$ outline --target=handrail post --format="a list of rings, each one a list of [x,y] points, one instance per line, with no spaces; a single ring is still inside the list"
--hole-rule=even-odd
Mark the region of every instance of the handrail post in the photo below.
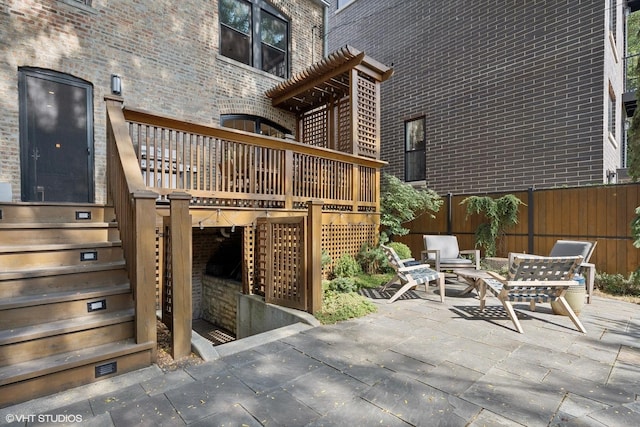
[[[321,255],[322,247],[321,243],[322,239],[322,209],[324,202],[317,200],[312,200],[308,202],[307,235],[307,255],[308,259],[307,264],[307,288],[308,292],[307,305],[307,311],[312,314],[319,312],[322,308],[322,299],[323,295],[322,286],[322,274]]]
[[[155,213],[155,202],[157,195],[150,191],[141,191],[132,194],[135,215],[134,238],[135,243],[134,268],[132,284],[134,288],[135,308],[136,312],[135,321],[136,343],[156,342],[157,338],[156,315],[156,302],[155,235],[155,221],[149,221],[149,215]],[[155,350],[152,358],[155,360]]]
[[[360,199],[361,187],[361,181],[360,166],[356,164],[352,164],[352,169],[353,173],[352,174],[353,178],[352,193],[352,211],[357,213],[359,205],[361,201]]]
[[[293,150],[285,150],[284,179],[285,210],[286,209],[288,210],[293,209],[293,181],[294,171]]]
[[[188,193],[174,192],[169,195],[170,205],[170,230],[171,272],[173,296],[172,318],[172,357],[176,360],[190,355],[191,351],[192,311],[192,234],[191,217],[189,211],[189,204],[191,197]]]

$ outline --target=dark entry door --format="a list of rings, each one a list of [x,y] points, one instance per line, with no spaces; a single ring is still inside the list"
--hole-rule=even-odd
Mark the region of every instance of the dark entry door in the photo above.
[[[20,135],[22,194],[22,201],[69,202],[93,203],[94,199],[93,170],[93,126],[92,87],[90,83],[74,77],[53,71],[27,68],[20,68],[19,73],[20,113]]]

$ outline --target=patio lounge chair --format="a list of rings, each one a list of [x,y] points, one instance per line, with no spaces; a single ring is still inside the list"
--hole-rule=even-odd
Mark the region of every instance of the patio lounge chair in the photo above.
[[[586,333],[586,330],[564,297],[568,287],[578,285],[572,279],[583,258],[582,256],[566,257],[523,257],[516,254],[510,263],[508,275],[506,279],[491,271],[492,279],[483,279],[480,288],[480,309],[484,311],[487,289],[501,301],[510,318],[514,324],[518,332],[524,333],[522,328],[512,305],[513,302],[529,302],[531,310],[535,312],[535,303],[558,301],[566,311],[569,317],[581,332]]]
[[[470,250],[460,250],[456,236],[448,235],[423,235],[424,245],[425,249],[422,253],[422,260],[433,264],[436,271],[441,271],[464,268],[472,268],[478,270],[480,269],[480,251],[476,249]]]
[[[585,273],[585,281],[587,289],[587,303],[590,304],[593,293],[595,278],[595,265],[589,262],[590,258],[594,251],[598,241],[557,240],[549,254],[550,257],[583,256],[583,261],[580,265],[577,273],[584,271]],[[510,260],[516,255],[526,255],[524,254],[510,253]],[[538,255],[532,255],[526,254],[530,257]]]
[[[441,302],[444,302],[445,292],[445,285],[444,274],[430,269],[428,264],[407,265],[410,261],[414,261],[413,258],[401,260],[394,249],[388,246],[380,245],[386,255],[390,265],[395,269],[396,275],[387,283],[383,286],[382,291],[385,291],[389,286],[397,281],[401,283],[401,288],[392,296],[388,302],[392,303],[408,290],[418,285],[425,284],[425,291],[428,291],[428,282],[437,280],[440,294]]]

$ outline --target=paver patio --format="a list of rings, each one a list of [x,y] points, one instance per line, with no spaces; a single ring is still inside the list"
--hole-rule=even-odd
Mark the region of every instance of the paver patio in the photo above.
[[[475,294],[459,295],[464,284],[448,284],[446,304],[441,304],[434,286],[427,293],[416,291],[417,299],[404,299],[388,305],[384,299],[376,300],[378,313],[334,325],[302,329],[271,342],[268,332],[263,343],[251,348],[244,348],[242,340],[224,345],[227,357],[165,374],[157,366],[0,410],[0,423],[22,415],[53,414],[81,414],[85,424],[110,426],[149,425],[260,425],[313,426],[340,425],[550,426],[573,425],[606,426],[640,425],[640,312],[637,305],[599,297],[583,309],[580,318],[589,333],[577,332],[568,317],[553,315],[548,305],[541,304],[534,313],[523,305],[515,305],[526,333],[518,334],[497,299],[489,298],[486,311],[480,312]]]

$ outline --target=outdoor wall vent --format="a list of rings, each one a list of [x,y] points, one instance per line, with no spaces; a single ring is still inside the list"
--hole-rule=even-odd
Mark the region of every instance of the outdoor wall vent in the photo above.
[[[89,211],[76,211],[75,214],[75,219],[78,220],[90,220],[91,218],[91,212]]]
[[[80,261],[97,261],[98,257],[98,255],[97,251],[89,251],[85,252],[81,252],[80,255]]]
[[[92,302],[88,302],[87,305],[88,312],[92,312],[106,309],[106,299],[102,299],[102,300]]]
[[[105,364],[95,366],[95,378],[97,378],[111,374],[116,373],[117,371],[117,361],[113,361]]]

